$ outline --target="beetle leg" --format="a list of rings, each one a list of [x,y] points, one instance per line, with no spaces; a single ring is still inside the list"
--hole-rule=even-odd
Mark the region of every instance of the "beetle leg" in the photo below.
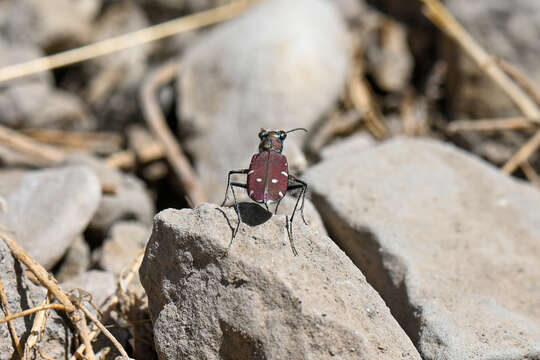
[[[303,222],[307,225],[307,221],[305,220],[304,213],[305,198],[307,191],[307,185],[308,184],[292,175],[289,175],[289,180],[292,181],[296,182],[298,184],[290,185],[288,186],[287,191],[301,188],[302,190],[299,197],[298,198],[294,208],[293,213],[291,216],[291,223],[292,221],[297,208],[297,206],[301,198],[302,202],[300,207],[300,211]]]
[[[221,206],[224,206],[226,202],[228,199],[228,192],[231,185],[231,175],[236,174],[247,174],[249,171],[249,169],[239,169],[237,170],[233,170],[229,171],[228,176],[227,186],[226,189],[224,201],[222,202]]]
[[[289,239],[292,251],[294,256],[298,256],[298,252],[295,247],[293,238],[292,233],[292,224],[289,220],[288,215],[286,215],[286,226]]]
[[[277,214],[278,208],[283,198],[279,199],[276,205],[275,209],[274,214]]]
[[[234,189],[236,187],[247,188],[247,184],[235,183],[237,182],[233,182],[229,185],[230,187],[233,195],[234,203],[234,207],[237,214],[238,220],[237,225],[234,231],[233,230],[233,235],[231,239],[230,243],[227,249],[227,251],[228,251],[232,244],[233,240],[234,240],[239,229],[239,227],[242,221],[238,203]]]

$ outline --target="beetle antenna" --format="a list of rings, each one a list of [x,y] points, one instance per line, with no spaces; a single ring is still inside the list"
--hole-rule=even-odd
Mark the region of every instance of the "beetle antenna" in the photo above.
[[[304,128],[296,128],[292,129],[288,131],[285,132],[288,133],[295,131],[302,130],[306,132],[308,132],[308,130]]]

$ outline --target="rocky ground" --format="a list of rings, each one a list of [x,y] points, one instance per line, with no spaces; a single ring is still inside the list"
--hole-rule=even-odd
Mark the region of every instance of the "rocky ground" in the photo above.
[[[0,83],[0,318],[44,305],[47,309],[0,323],[0,359],[63,359],[78,358],[200,359],[540,359],[540,158],[529,138],[537,134],[540,102],[537,35],[540,31],[540,6],[531,1],[448,0],[444,3],[477,42],[497,59],[478,66],[456,42],[449,39],[423,15],[421,3],[350,0],[265,0],[227,22],[179,34],[116,53]],[[0,3],[0,80],[4,67],[138,30],[164,21],[221,6],[226,1],[114,0],[7,0]],[[291,227],[298,256],[293,253],[286,225],[299,194],[288,193],[275,215],[249,200],[243,189],[238,191],[242,221],[231,245],[238,218],[230,200],[222,207],[228,170],[246,168],[257,149],[259,128],[287,130],[302,126],[310,131],[290,133],[284,145],[290,171],[308,183],[304,223],[298,212]],[[504,70],[514,90],[489,77],[494,67]],[[532,104],[527,112],[516,100],[516,92],[526,95]],[[510,172],[508,162],[519,151],[527,153]]]

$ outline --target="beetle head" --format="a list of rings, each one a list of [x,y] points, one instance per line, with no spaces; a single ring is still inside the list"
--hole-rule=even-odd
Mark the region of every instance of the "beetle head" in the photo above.
[[[281,153],[283,149],[283,143],[287,136],[287,133],[298,130],[302,130],[307,132],[307,130],[303,128],[298,128],[287,131],[279,130],[269,130],[261,129],[258,135],[260,139],[259,152],[271,150]]]

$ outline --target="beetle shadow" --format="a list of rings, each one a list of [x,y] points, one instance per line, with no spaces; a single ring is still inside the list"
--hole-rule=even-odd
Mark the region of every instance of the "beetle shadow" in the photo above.
[[[242,222],[252,227],[257,226],[264,223],[270,219],[274,214],[258,204],[251,202],[238,202],[238,208]],[[219,208],[216,208],[223,214],[231,228],[234,229],[230,219],[227,216],[224,211]],[[234,218],[233,223],[238,220]]]

